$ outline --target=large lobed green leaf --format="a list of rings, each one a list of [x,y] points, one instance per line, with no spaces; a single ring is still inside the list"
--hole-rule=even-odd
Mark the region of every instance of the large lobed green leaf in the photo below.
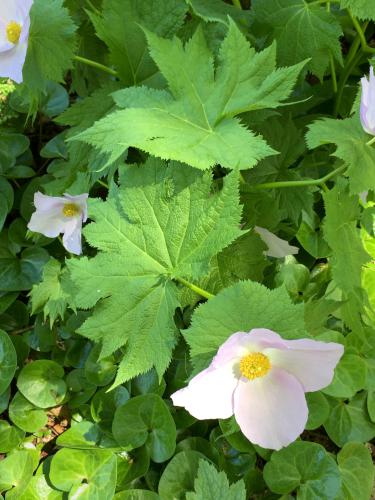
[[[168,84],[169,90],[157,90],[146,87],[135,87],[119,91],[114,97],[118,105],[124,109],[111,114],[86,131],[78,135],[76,139],[89,143],[108,155],[108,165],[121,157],[128,147],[133,146],[161,158],[181,161],[200,169],[207,169],[217,164],[233,169],[237,168],[246,169],[255,165],[258,161],[274,152],[261,137],[248,130],[235,116],[247,111],[278,107],[290,96],[304,61],[292,67],[276,69],[276,46],[272,46],[257,54],[231,20],[228,33],[220,48],[216,69],[213,56],[207,45],[202,31],[199,27],[186,46],[176,37],[171,40],[161,38],[147,30],[150,53]]]
[[[95,306],[93,313],[79,329],[80,333],[97,342],[102,342],[102,356],[106,356],[123,347],[124,356],[115,383],[116,385],[155,366],[159,376],[163,374],[171,359],[171,353],[176,341],[176,328],[174,322],[174,312],[179,303],[176,284],[172,281],[173,277],[193,279],[206,275],[209,270],[209,263],[213,256],[242,234],[239,226],[241,214],[238,192],[238,176],[234,172],[225,178],[222,190],[211,194],[211,174],[173,164],[168,165],[152,158],[143,167],[127,166],[123,172],[121,187],[112,191],[107,201],[93,200],[90,206],[90,217],[94,222],[85,227],[84,233],[89,244],[100,251],[95,258],[69,259],[68,265],[75,288],[72,292],[76,306],[89,309]]]

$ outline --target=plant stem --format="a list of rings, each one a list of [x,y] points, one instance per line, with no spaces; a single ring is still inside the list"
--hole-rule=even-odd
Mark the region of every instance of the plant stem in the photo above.
[[[213,298],[215,296],[214,295],[189,282],[183,278],[179,277],[175,277],[174,279],[190,289],[196,293],[207,299]]]
[[[24,333],[30,331],[34,328],[34,325],[29,325],[29,326],[16,330],[9,332],[12,335],[16,335]]]
[[[375,143],[375,135],[373,138],[369,140],[366,144],[369,146],[370,146]]]
[[[345,85],[350,75],[352,70],[355,66],[357,62],[358,57],[357,55],[357,51],[360,45],[360,39],[358,34],[352,45],[350,49],[348,54],[346,63],[343,72],[340,77],[338,85],[338,90],[336,96],[335,104],[334,109],[334,117],[337,117],[342,98]]]
[[[95,14],[100,15],[101,15],[100,11],[96,8],[90,0],[86,0],[86,2]]]
[[[332,53],[330,53],[330,65],[332,81],[333,92],[336,94],[338,89],[337,83],[337,79],[335,65]]]
[[[282,188],[295,187],[318,186],[322,186],[330,179],[339,173],[345,170],[347,166],[342,165],[325,176],[315,180],[311,179],[304,180],[298,181],[278,181],[259,184],[244,186],[241,187],[242,191],[251,191],[255,189],[269,189]]]
[[[75,54],[74,58],[76,61],[87,65],[105,72],[113,76],[117,77],[118,73],[114,70],[110,68],[95,61],[76,55]]]
[[[109,185],[103,181],[99,179],[96,182],[102,186],[108,189],[109,189]]]
[[[240,0],[232,0],[233,5],[238,8],[241,9],[242,9],[242,6]]]
[[[370,47],[367,43],[367,41],[364,32],[367,27],[368,22],[367,24],[366,22],[365,26],[363,30],[362,28],[358,21],[352,14],[349,9],[348,11],[349,15],[352,21],[353,25],[357,32],[360,40],[361,46],[363,51],[369,53],[375,53],[375,48]]]

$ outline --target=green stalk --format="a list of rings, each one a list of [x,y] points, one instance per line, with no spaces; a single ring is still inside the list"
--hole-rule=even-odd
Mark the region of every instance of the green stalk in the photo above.
[[[267,189],[284,188],[295,187],[318,186],[324,186],[327,181],[338,174],[346,169],[346,165],[342,165],[325,176],[315,180],[311,179],[304,180],[300,181],[278,181],[259,184],[245,186],[241,186],[241,191],[252,191],[255,189]]]
[[[207,299],[213,298],[215,296],[214,295],[189,282],[183,278],[177,277],[173,278],[196,293]]]
[[[238,8],[241,9],[242,9],[242,4],[241,6],[240,0],[232,0],[233,5]]]
[[[369,140],[366,144],[369,146],[370,146],[375,143],[375,135],[373,138]]]
[[[74,59],[76,61],[87,65],[105,72],[113,76],[117,77],[118,73],[114,70],[110,68],[95,61],[76,55],[75,54]]]

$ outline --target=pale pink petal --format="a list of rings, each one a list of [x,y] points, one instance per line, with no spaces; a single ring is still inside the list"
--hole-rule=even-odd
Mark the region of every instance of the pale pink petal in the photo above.
[[[234,393],[234,412],[235,418],[245,436],[253,443],[265,448],[277,450],[290,444],[303,432],[308,416],[308,410],[302,386],[295,377],[278,368],[273,368],[266,376],[251,381],[241,378]]]
[[[240,360],[244,356],[252,352],[262,351],[264,349],[268,347],[284,347],[284,340],[276,333],[267,329],[259,328],[257,329],[252,329],[249,333],[239,332],[232,334],[220,347],[212,362],[213,367],[218,367],[230,361],[235,362]]]
[[[266,349],[262,352],[270,358],[271,365],[285,370],[296,377],[302,385],[306,393],[319,390],[329,385],[334,377],[334,370],[344,352],[344,348],[341,344],[329,342],[329,343],[306,339],[300,339],[298,340],[284,340],[285,348],[272,348]]]
[[[282,239],[266,229],[261,227],[255,226],[254,229],[259,235],[263,242],[268,246],[268,250],[264,252],[265,255],[277,258],[281,258],[285,257],[289,255],[297,254],[299,250],[298,247],[292,246],[285,240]]]
[[[20,43],[12,49],[4,52],[0,52],[0,77],[9,78],[13,80],[17,83],[21,83],[23,79],[22,71],[26,56],[27,48],[27,43]]]
[[[228,418],[233,415],[233,393],[237,385],[238,381],[233,372],[232,364],[229,363],[217,369],[210,367],[202,371],[190,381],[187,387],[180,390],[171,395],[174,406],[182,406],[192,415],[196,418],[201,420],[208,419]]]
[[[76,218],[71,218],[65,225],[63,232],[64,233],[63,238],[63,244],[67,251],[76,255],[80,255],[82,252],[81,235],[81,231],[82,227],[81,220]]]
[[[51,238],[57,237],[63,230],[65,225],[65,221],[59,209],[54,209],[49,212],[37,211],[33,213],[29,222],[27,226],[30,231],[37,232]]]

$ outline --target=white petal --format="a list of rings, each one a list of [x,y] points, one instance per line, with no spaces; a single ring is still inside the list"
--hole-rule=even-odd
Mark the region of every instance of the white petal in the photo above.
[[[254,229],[259,235],[268,248],[264,253],[265,255],[278,258],[282,258],[288,255],[297,254],[299,250],[298,247],[291,246],[287,241],[280,238],[271,232],[264,228],[259,227],[255,225]]]
[[[210,367],[202,371],[191,380],[187,387],[178,391],[171,395],[174,406],[182,406],[192,415],[196,418],[202,420],[207,419],[228,418],[233,415],[233,393],[237,385],[238,381],[233,372],[232,366],[230,363],[217,369]]]
[[[27,48],[27,43],[20,43],[10,50],[0,53],[0,77],[9,78],[13,80],[18,83],[22,83],[23,79],[22,71],[26,56]]]
[[[52,210],[49,212],[38,211],[33,213],[29,222],[27,226],[29,230],[40,233],[48,237],[52,238],[56,237],[61,233],[62,233],[65,226],[65,221],[63,217],[60,212],[56,210]]]
[[[293,376],[282,370],[274,368],[265,376],[252,381],[241,379],[234,393],[234,415],[244,435],[253,443],[265,448],[277,450],[292,443],[304,430],[308,415],[308,410],[302,386]]]
[[[334,377],[334,370],[344,352],[344,347],[340,344],[332,342],[328,343],[307,339],[300,339],[298,340],[284,340],[285,349],[274,348],[266,349],[262,352],[269,357],[272,365],[284,369],[296,377],[300,382],[306,392],[310,392],[319,390],[329,385]]]
[[[36,192],[34,195],[34,205],[37,210],[46,211],[55,210],[59,209],[62,215],[63,208],[66,201],[64,197],[56,197],[45,195],[40,192]]]
[[[82,225],[81,224],[81,220],[75,217],[70,220],[65,224],[63,232],[64,232],[63,240],[63,244],[67,251],[76,255],[80,255],[82,253],[81,234]]]

